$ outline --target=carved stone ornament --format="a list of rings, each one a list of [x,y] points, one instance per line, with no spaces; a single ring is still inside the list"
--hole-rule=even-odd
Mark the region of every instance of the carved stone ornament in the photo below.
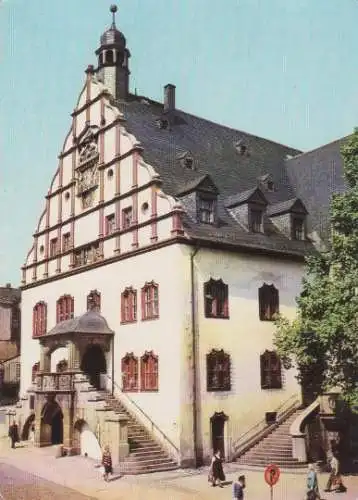
[[[69,375],[62,375],[60,376],[59,377],[59,390],[70,390],[71,388],[71,376]]]
[[[97,145],[98,137],[93,132],[91,128],[87,130],[87,131],[79,146],[79,163],[77,167],[77,192],[78,196],[82,196],[89,191],[97,187],[98,183],[98,172],[97,168],[99,160],[98,143]],[[82,207],[87,208],[91,205]],[[86,202],[90,204],[90,201]]]
[[[83,191],[81,192],[82,208],[85,209],[89,208],[93,205],[94,201],[94,191],[90,191],[86,190],[88,191]]]

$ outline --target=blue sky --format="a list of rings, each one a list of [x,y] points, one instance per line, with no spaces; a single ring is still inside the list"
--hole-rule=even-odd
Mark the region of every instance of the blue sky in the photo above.
[[[358,123],[358,0],[186,0],[120,0],[117,24],[124,33],[131,52],[131,85],[138,93],[161,101],[163,85],[170,82],[177,85],[177,106],[194,114],[305,150],[311,149],[350,133]],[[16,285],[20,283],[20,268],[30,247],[38,218],[44,206],[44,198],[57,165],[57,157],[70,124],[70,116],[84,80],[84,71],[88,64],[95,63],[94,51],[98,46],[100,34],[110,25],[109,1],[63,0],[57,2],[40,0],[0,0],[0,212],[2,216],[0,238],[0,283],[10,282]]]

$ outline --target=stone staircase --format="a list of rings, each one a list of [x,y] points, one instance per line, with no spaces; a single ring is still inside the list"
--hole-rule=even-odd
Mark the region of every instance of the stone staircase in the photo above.
[[[161,446],[149,433],[142,424],[139,423],[120,401],[104,390],[100,393],[105,400],[108,407],[116,413],[121,413],[126,414],[129,419],[128,426],[128,439],[130,452],[126,460],[119,465],[119,470],[125,474],[129,474],[133,475],[178,469],[178,464],[165,452]]]
[[[307,464],[300,462],[292,456],[292,440],[289,432],[291,425],[301,412],[303,410],[298,410],[293,413],[268,435],[247,451],[242,455],[236,459],[236,462],[243,466],[264,467],[271,463],[275,464],[281,468],[286,469],[297,469],[306,467]]]

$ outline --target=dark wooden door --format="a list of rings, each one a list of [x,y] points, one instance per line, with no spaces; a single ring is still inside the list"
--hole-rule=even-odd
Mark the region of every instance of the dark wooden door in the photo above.
[[[225,445],[224,436],[225,418],[222,414],[217,416],[214,416],[211,420],[211,424],[212,442],[213,452],[220,451],[223,459],[225,456]]]

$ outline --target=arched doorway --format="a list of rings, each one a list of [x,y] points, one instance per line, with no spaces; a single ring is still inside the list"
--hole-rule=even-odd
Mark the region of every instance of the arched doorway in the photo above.
[[[92,458],[96,460],[101,460],[102,454],[101,448],[96,436],[91,430],[85,420],[80,420],[76,422],[74,427],[77,432],[77,440],[79,447],[80,454],[87,457]]]
[[[211,419],[210,418],[211,424],[211,435],[213,452],[220,451],[222,456],[225,457],[225,423],[228,419],[228,417],[225,413],[221,412],[215,412]]]
[[[58,403],[54,399],[48,401],[44,406],[41,413],[41,440],[53,445],[59,444],[63,444],[63,414],[61,409]]]
[[[88,346],[83,356],[81,364],[81,369],[89,378],[91,384],[98,389],[100,388],[100,373],[106,373],[106,360],[102,348],[97,344],[93,344]]]
[[[22,430],[21,436],[21,440],[23,441],[27,441],[29,438],[29,432],[31,427],[33,426],[35,418],[35,414],[31,414],[26,420]]]

